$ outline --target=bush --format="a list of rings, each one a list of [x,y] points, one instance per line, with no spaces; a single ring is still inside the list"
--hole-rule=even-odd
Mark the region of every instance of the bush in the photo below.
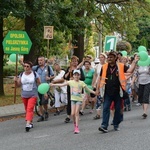
[[[15,76],[16,72],[16,70],[15,72],[16,68],[15,64],[10,64],[3,67],[3,77],[10,76]],[[18,65],[18,74],[23,71],[23,67],[20,65]]]

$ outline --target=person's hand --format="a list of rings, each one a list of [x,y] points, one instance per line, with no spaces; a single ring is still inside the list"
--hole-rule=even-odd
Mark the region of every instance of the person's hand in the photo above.
[[[50,77],[46,76],[46,80],[49,81],[50,79]]]
[[[140,58],[137,54],[134,59],[134,61],[136,64],[139,60]]]
[[[99,95],[99,91],[97,89],[95,92],[96,97],[97,96]]]
[[[16,81],[17,83],[18,77],[15,76],[14,79],[15,83]]]
[[[51,88],[52,87],[55,85],[52,83],[49,84]]]
[[[70,67],[69,69],[69,73],[72,73],[72,69]]]
[[[44,98],[47,99],[48,99],[48,94],[46,94],[48,93],[44,94]]]
[[[19,60],[19,62],[23,67],[24,65],[24,64],[22,60]]]

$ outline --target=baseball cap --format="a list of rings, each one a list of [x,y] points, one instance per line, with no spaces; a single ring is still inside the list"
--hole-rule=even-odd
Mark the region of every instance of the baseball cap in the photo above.
[[[74,75],[76,73],[81,74],[80,70],[75,69],[73,72]]]

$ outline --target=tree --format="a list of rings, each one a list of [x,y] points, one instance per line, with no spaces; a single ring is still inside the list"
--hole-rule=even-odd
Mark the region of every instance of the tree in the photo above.
[[[0,95],[4,95],[3,80],[3,59],[4,53],[2,44],[4,36],[3,38],[3,19],[7,17],[9,17],[7,16],[11,13],[9,12],[14,12],[14,14],[18,14],[16,12],[17,7],[18,8],[20,1],[11,0],[13,1],[7,0],[1,0],[0,7],[0,11],[1,9],[0,14],[0,44],[1,42],[0,47],[0,68],[1,72],[0,77]]]

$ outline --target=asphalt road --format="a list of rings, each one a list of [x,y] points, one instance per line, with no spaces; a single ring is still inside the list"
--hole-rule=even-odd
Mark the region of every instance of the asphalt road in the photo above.
[[[5,121],[0,123],[0,150],[150,150],[150,120],[149,116],[145,120],[141,118],[142,112],[142,107],[133,106],[132,111],[124,113],[124,120],[120,126],[121,131],[114,131],[111,125],[109,127],[109,132],[104,134],[97,130],[100,125],[101,120],[93,120],[93,116],[96,114],[88,114],[89,110],[86,110],[85,116],[81,116],[80,126],[80,132],[77,136],[73,132],[73,122],[67,124],[63,122],[66,115],[64,114],[58,116],[54,116],[51,113],[49,120],[40,123],[36,122],[37,118],[35,116],[34,123],[34,128],[30,132],[26,133],[24,128],[25,124],[24,118],[19,118]],[[110,121],[111,123],[111,118]]]

